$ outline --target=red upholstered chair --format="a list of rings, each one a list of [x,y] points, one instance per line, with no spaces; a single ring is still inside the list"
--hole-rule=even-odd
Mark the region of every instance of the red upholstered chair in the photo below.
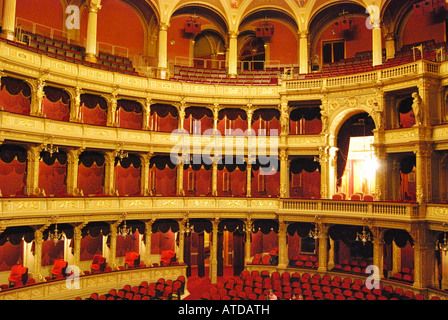
[[[363,200],[366,201],[372,201],[374,200],[374,196],[369,194],[366,195],[365,194]]]
[[[95,255],[94,255],[92,263],[90,267],[90,268],[93,274],[94,273],[103,272],[106,266],[106,258],[99,254]]]
[[[161,266],[166,266],[170,265],[172,261],[176,260],[176,255],[174,251],[170,250],[162,250],[161,255]]]
[[[137,252],[129,251],[130,252],[126,252],[125,259],[125,269],[128,268],[135,268],[139,266],[140,264],[140,256]]]
[[[69,263],[63,260],[65,259],[55,259],[54,263],[53,268],[51,271],[52,277],[53,278],[59,277],[60,275],[65,276],[65,272],[68,264]]]
[[[20,284],[25,285],[28,279],[28,268],[24,267],[23,266],[18,264],[19,265],[16,265],[12,266],[11,270],[10,275],[8,278],[10,287],[17,285],[15,284]]]

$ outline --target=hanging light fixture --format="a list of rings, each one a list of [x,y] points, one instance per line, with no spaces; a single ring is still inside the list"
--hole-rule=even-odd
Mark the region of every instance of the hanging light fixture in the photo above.
[[[316,222],[315,223],[314,229],[315,230],[311,229],[308,235],[310,238],[314,238],[316,240],[320,237],[320,233],[318,225],[318,221],[320,220],[320,217],[316,215],[315,218]]]
[[[129,156],[127,152],[124,152],[123,147],[123,143],[122,145],[121,143],[115,152],[115,157],[117,157],[121,159],[119,160],[123,160],[123,158],[127,158]]]
[[[357,233],[356,240],[357,241],[361,241],[363,244],[364,245],[368,242],[372,241],[371,233],[366,231],[366,227],[364,226],[363,225],[362,233]]]
[[[54,153],[58,153],[59,151],[58,147],[53,145],[52,138],[50,138],[50,143],[45,144],[45,145],[42,151],[49,152],[49,153],[51,157]]]
[[[189,220],[187,217],[185,227],[183,231],[185,233],[188,235],[192,232],[193,232],[194,227],[191,225],[190,224]]]
[[[122,227],[119,227],[117,231],[118,231],[118,234],[123,236],[125,237],[129,235],[132,235],[132,227],[129,227],[128,229],[126,222],[126,213],[124,213],[123,216],[124,219]]]
[[[57,222],[53,231],[52,233],[50,230],[48,237],[48,238],[54,242],[54,245],[57,245],[58,241],[60,241],[62,238],[63,234],[60,232],[59,231],[57,227]]]
[[[448,246],[447,233],[448,232],[444,231],[444,235],[443,242],[440,242],[438,239],[436,242],[436,250],[444,250],[442,251],[447,252],[448,250]],[[443,223],[444,228],[446,231],[446,223]]]

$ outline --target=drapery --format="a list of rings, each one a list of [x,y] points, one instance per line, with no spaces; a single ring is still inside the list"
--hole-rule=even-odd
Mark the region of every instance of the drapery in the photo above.
[[[191,195],[211,195],[211,190],[212,174],[211,165],[203,164],[198,164],[193,163],[189,164],[184,164],[183,176],[184,188],[185,193]]]
[[[172,163],[169,156],[162,155],[158,155],[151,158],[149,168],[149,187],[155,195],[170,195],[172,196],[176,194],[176,188],[177,174],[176,165]]]
[[[81,101],[80,110],[82,122],[86,124],[97,125],[101,125],[105,126],[107,123],[107,101],[102,97],[97,95],[89,94],[81,94]]]
[[[45,151],[41,152],[41,160],[39,163],[39,188],[45,191],[46,195],[61,195],[66,194],[67,160],[67,156],[64,151],[60,150],[59,152],[54,154],[50,155],[50,153]]]
[[[150,110],[150,130],[161,132],[171,132],[176,129],[178,129],[178,112],[176,108],[170,105],[158,104],[152,104]]]
[[[9,242],[4,242],[0,247],[0,271],[9,271],[13,265],[18,264],[19,260],[23,257],[23,247],[22,243],[17,244],[19,245],[14,245]]]
[[[322,129],[321,115],[320,111],[320,107],[299,107],[292,110],[290,114],[290,134],[308,134],[306,135],[319,134]]]
[[[29,86],[25,81],[18,79],[10,77],[4,77],[1,79],[0,98],[0,105],[4,110],[9,112],[28,115],[30,113],[31,97],[31,90]]]
[[[304,158],[302,157],[291,160],[290,165],[290,197],[315,198],[320,198],[320,190],[321,180],[320,167],[320,163],[312,158]]]
[[[104,178],[104,172],[105,168],[104,165],[105,159],[103,154],[98,152],[91,151],[87,151],[82,153],[79,157],[78,174],[78,188],[83,191],[85,195],[103,194]]]
[[[219,111],[218,116],[218,120],[217,129],[221,135],[226,135],[239,136],[244,134],[248,128],[247,119],[247,115],[245,111],[241,109],[237,108],[226,108],[228,109],[223,109]]]
[[[125,99],[120,99],[117,103],[117,120],[119,127],[129,129],[135,129],[137,130],[142,129],[143,120],[142,105],[136,101],[129,100]]]
[[[280,111],[277,109],[272,109],[266,108],[268,109],[257,109],[253,114],[253,122],[251,126],[257,136],[279,136],[281,131],[281,127],[279,119],[280,119]]]
[[[259,197],[278,197],[279,193],[280,185],[280,168],[279,164],[278,159],[260,159],[258,158],[255,163],[252,164],[252,171],[251,192],[252,196]]]
[[[70,97],[68,93],[64,90],[59,88],[49,86],[45,86],[44,91],[45,95],[42,104],[42,112],[50,119],[62,121],[69,121],[70,117]]]
[[[64,242],[63,240],[59,241],[55,244],[53,240],[47,240],[42,242],[42,251],[41,266],[52,266],[54,263],[55,259],[63,259],[64,257]]]
[[[27,155],[26,150],[21,147],[13,145],[5,145],[0,145],[0,189],[3,196],[16,195],[23,195],[24,193],[26,182],[26,177]]]
[[[233,233],[233,268],[234,276],[239,276],[240,274],[244,269],[244,236],[245,236],[244,232],[243,232],[238,229],[234,232]]]
[[[403,100],[399,103],[398,108],[398,112],[400,124],[400,126],[404,128],[408,128],[414,126],[416,122],[414,112],[412,108],[413,100],[414,99],[410,97]]]
[[[103,253],[102,252],[103,238],[102,234],[95,237],[88,235],[81,239],[81,246],[80,261],[85,261],[92,260],[94,255]]]
[[[184,125],[183,128],[191,134],[204,134],[204,131],[208,130],[213,129],[213,114],[211,110],[206,108],[194,107],[186,108],[185,113]]]
[[[120,195],[140,195],[141,191],[140,189],[141,175],[141,161],[138,156],[133,154],[129,154],[128,157],[122,159],[116,158],[115,163],[115,187]]]

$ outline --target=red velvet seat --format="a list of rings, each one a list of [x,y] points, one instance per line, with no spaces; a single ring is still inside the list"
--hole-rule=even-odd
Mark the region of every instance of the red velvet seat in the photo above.
[[[25,285],[28,279],[28,268],[24,267],[23,266],[18,264],[19,265],[16,265],[12,266],[11,270],[10,275],[8,278],[10,287],[14,286],[17,284]]]
[[[99,254],[95,255],[94,255],[92,263],[90,267],[93,273],[103,272],[106,266],[106,258]]]
[[[174,251],[170,250],[162,250],[161,255],[161,266],[166,266],[170,265],[173,260],[176,260],[176,255]]]
[[[65,259],[55,259],[53,267],[52,271],[51,269],[52,278],[55,278],[62,275],[63,276],[65,276],[65,272],[68,264],[69,263],[63,260]]]
[[[126,252],[125,259],[125,268],[135,268],[139,266],[140,264],[140,256],[137,252],[129,251],[131,252]]]

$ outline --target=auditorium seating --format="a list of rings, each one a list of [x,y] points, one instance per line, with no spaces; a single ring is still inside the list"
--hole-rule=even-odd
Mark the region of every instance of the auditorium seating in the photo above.
[[[16,264],[11,267],[11,269],[10,274],[8,278],[10,287],[15,286],[21,286],[26,284],[28,279],[28,268],[24,267],[20,264]]]
[[[95,273],[104,272],[106,265],[106,258],[99,254],[95,255],[94,255],[92,263],[90,267],[92,273]]]
[[[52,277],[53,278],[57,278],[61,276],[65,276],[66,268],[67,268],[68,262],[64,261],[64,259],[55,259],[53,267],[51,271]]]
[[[85,60],[85,49],[81,46],[70,44],[62,40],[52,39],[48,37],[41,35],[29,33],[25,33],[23,38],[25,42],[20,41],[2,40],[9,44],[32,52],[45,55],[54,58],[65,61],[99,69],[133,75],[138,75],[133,66],[132,65],[132,61],[128,58],[99,52],[96,63],[92,63]]]
[[[140,263],[140,255],[136,252],[128,251],[130,252],[126,252],[125,259],[125,268],[134,268],[139,267]]]
[[[265,300],[271,288],[280,300],[288,300],[292,298],[292,295],[302,295],[305,300],[426,300],[424,293],[415,293],[411,290],[405,290],[399,287],[394,288],[390,285],[381,285],[377,288],[368,289],[364,284],[365,280],[360,278],[343,277],[336,275],[332,276],[326,275],[295,272],[291,274],[287,271],[280,273],[276,271],[271,273],[269,277],[266,277],[266,272],[261,272],[263,275],[261,282],[257,280],[248,272],[243,271],[239,277],[237,276],[226,279],[214,285],[206,292],[202,293],[201,300]],[[238,285],[238,280],[244,281],[244,286]],[[435,296],[430,300],[436,300],[441,298]],[[251,282],[246,280],[253,278]]]

